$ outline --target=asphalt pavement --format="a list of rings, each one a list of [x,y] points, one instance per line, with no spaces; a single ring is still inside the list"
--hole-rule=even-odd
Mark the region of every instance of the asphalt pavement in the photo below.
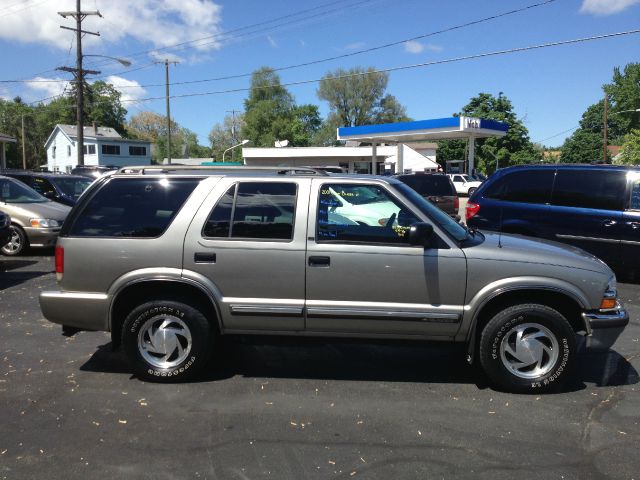
[[[638,391],[640,360],[640,285],[619,284],[619,292],[631,315],[631,324],[609,354],[580,354],[579,367],[564,392],[551,395],[515,395],[489,389],[482,375],[467,365],[459,348],[411,343],[364,343],[276,340],[268,342],[231,339],[219,348],[216,367],[198,383],[165,385],[141,382],[132,376],[121,353],[112,353],[109,334],[84,332],[70,338],[62,337],[60,327],[43,320],[37,300],[40,291],[54,287],[53,258],[47,254],[12,259],[0,256],[0,479],[64,478],[235,479],[403,479],[407,478],[542,479],[640,479],[640,398]]]

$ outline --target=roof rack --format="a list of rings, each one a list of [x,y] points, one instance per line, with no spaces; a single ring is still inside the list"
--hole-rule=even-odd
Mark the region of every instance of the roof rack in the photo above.
[[[119,174],[157,174],[186,173],[188,172],[199,173],[232,172],[239,172],[246,173],[255,172],[268,172],[280,175],[309,175],[328,176],[327,173],[321,170],[308,167],[296,167],[278,166],[274,167],[264,166],[220,166],[208,165],[204,166],[200,165],[193,166],[185,165],[156,165],[152,166],[133,166],[120,168],[117,172]]]

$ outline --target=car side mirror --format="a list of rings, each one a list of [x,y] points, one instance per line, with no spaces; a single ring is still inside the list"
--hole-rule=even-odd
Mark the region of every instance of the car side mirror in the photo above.
[[[433,227],[430,223],[419,222],[410,226],[408,234],[408,238],[409,244],[413,246],[417,246],[430,247],[432,243],[433,235]]]
[[[43,196],[49,199],[55,199],[56,197],[56,193],[53,191],[47,191],[43,193]]]

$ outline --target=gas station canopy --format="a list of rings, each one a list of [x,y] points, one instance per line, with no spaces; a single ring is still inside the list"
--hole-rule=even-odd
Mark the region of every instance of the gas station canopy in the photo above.
[[[454,117],[374,125],[367,125],[352,127],[340,127],[337,131],[337,140],[348,140],[372,143],[374,147],[380,143],[391,143],[402,144],[407,142],[426,141],[432,141],[438,139],[469,139],[469,171],[473,171],[474,157],[474,138],[499,137],[506,135],[509,125],[499,121],[470,117],[461,116]],[[402,159],[400,154],[398,160],[399,171],[396,173],[402,173]]]

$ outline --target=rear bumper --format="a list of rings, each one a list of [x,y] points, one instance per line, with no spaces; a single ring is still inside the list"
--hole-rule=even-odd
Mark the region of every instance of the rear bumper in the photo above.
[[[109,327],[108,321],[109,301],[109,296],[105,294],[95,293],[66,292],[56,291],[47,291],[41,293],[39,297],[40,306],[44,317],[51,322],[84,330],[108,331]]]
[[[629,316],[626,310],[621,308],[607,312],[601,312],[597,311],[583,312],[582,316],[588,329],[586,339],[586,348],[590,350],[608,350],[615,342],[629,322]]]

